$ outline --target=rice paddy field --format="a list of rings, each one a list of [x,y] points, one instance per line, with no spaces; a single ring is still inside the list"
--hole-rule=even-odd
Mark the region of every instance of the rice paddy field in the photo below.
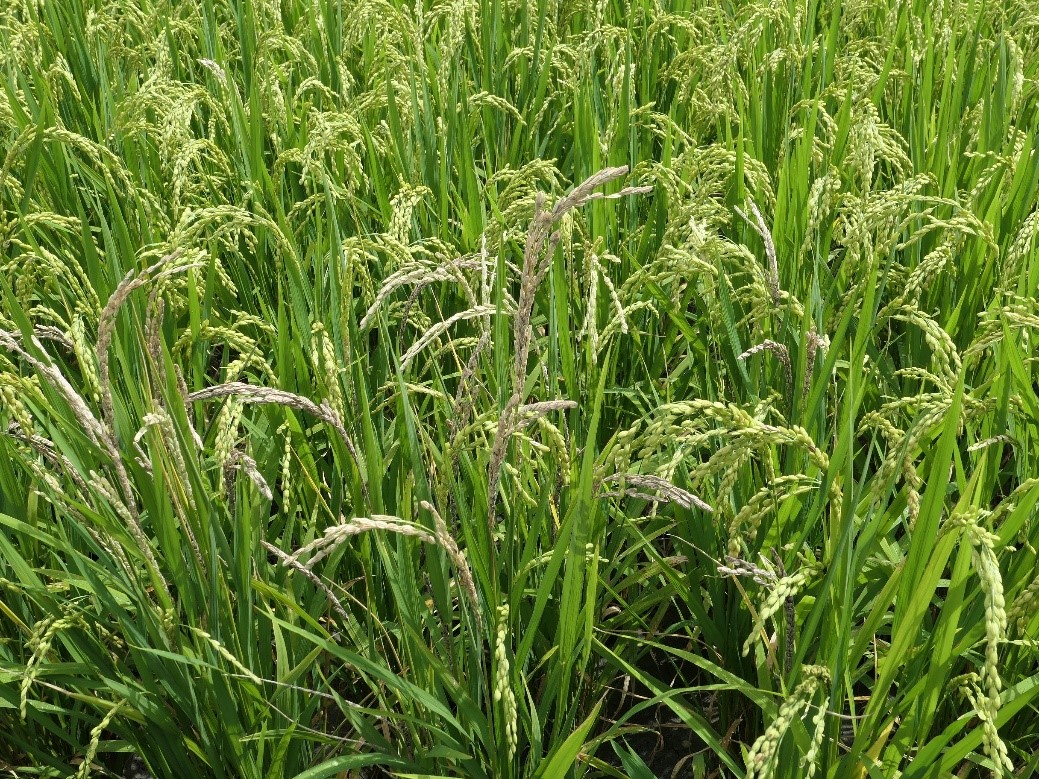
[[[1037,776],[1039,763],[1039,10],[1028,0],[5,0],[0,3],[0,777],[115,777],[140,766],[157,779],[817,777],[916,779]]]

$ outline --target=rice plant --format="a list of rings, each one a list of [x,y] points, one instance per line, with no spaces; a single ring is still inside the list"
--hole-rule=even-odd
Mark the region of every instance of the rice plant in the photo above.
[[[0,16],[0,774],[21,777],[115,777],[143,764],[152,777],[464,777],[470,779],[1033,776],[1039,762],[1039,150],[1039,11],[1025,0],[416,0],[6,0]]]

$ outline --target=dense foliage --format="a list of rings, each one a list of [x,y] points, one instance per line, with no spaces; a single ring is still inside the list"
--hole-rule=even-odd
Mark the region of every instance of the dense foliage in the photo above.
[[[157,778],[423,776],[477,779],[687,776],[875,777],[1032,776],[1036,770],[1039,669],[1039,301],[1039,14],[1028,0],[35,0],[5,0],[0,18],[0,773],[21,777],[114,776],[137,753]]]

